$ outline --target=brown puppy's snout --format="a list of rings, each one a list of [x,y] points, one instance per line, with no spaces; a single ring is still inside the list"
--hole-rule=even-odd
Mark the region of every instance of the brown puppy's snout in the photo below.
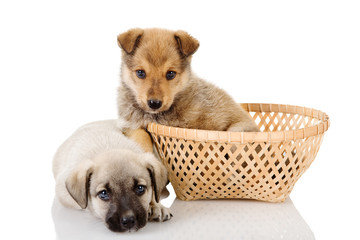
[[[157,99],[151,99],[149,100],[148,101],[148,105],[151,109],[155,110],[159,109],[162,105],[162,101]]]

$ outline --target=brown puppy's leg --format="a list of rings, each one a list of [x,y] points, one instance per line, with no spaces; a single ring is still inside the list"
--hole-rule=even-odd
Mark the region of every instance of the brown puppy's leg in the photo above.
[[[152,141],[150,135],[143,129],[124,129],[123,131],[124,135],[135,141],[142,147],[145,152],[153,152]]]
[[[240,122],[232,124],[227,130],[227,131],[236,132],[258,132],[260,131],[258,127],[256,126],[255,122],[251,121],[247,121],[249,122]]]

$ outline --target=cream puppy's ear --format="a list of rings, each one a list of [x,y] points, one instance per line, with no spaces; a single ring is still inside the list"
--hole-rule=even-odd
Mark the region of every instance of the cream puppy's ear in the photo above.
[[[118,35],[117,39],[118,43],[119,46],[128,54],[133,54],[135,50],[138,45],[143,34],[144,30],[139,28],[134,28],[136,29],[131,29],[124,33]]]
[[[70,195],[78,204],[82,209],[86,208],[88,203],[88,199],[90,180],[91,175],[93,171],[93,164],[90,160],[86,160],[86,161],[81,162],[72,172],[68,177],[65,182],[66,188]]]
[[[199,46],[199,41],[191,36],[187,32],[179,30],[175,32],[175,38],[179,46],[179,49],[182,54],[186,57],[188,57],[195,53]]]
[[[159,202],[161,193],[166,186],[168,182],[168,174],[166,169],[163,165],[154,155],[150,153],[145,153],[147,154],[143,154],[145,162],[145,166],[149,172],[151,178],[152,186],[156,202]]]

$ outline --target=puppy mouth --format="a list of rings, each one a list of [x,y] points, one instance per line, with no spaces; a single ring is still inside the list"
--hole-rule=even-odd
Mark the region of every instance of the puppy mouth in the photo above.
[[[145,110],[147,113],[152,114],[159,114],[165,112],[169,110],[169,108],[166,108],[155,110],[147,108],[149,109]]]
[[[114,232],[135,232],[142,228],[147,224],[147,220],[145,219],[138,219],[134,221],[137,222],[130,225],[127,226],[127,225],[121,222],[123,220],[119,219],[116,219],[118,220],[108,220],[106,223],[108,229]]]
[[[144,111],[148,112],[146,113],[153,114],[157,114],[165,111],[163,110],[158,109],[160,110],[158,110],[148,109]]]
[[[116,232],[135,232],[142,228],[143,227],[145,226],[138,227],[140,226],[135,226],[131,228],[124,228],[114,227],[109,225],[107,226],[111,231]]]
[[[135,226],[131,228],[116,228],[108,226],[109,229],[114,232],[136,232],[140,229],[143,227],[141,227]]]

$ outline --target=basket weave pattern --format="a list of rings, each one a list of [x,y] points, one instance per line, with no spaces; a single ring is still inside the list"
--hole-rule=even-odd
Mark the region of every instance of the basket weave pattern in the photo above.
[[[254,199],[273,202],[280,202],[285,200],[293,188],[296,182],[313,161],[320,147],[324,134],[329,127],[329,118],[325,113],[309,108],[285,105],[271,104],[241,104],[243,108],[248,111],[262,131],[257,133],[212,131],[178,128],[165,126],[153,123],[149,124],[148,130],[151,134],[161,158],[169,172],[169,178],[179,199],[184,200],[226,198],[237,198]]]

